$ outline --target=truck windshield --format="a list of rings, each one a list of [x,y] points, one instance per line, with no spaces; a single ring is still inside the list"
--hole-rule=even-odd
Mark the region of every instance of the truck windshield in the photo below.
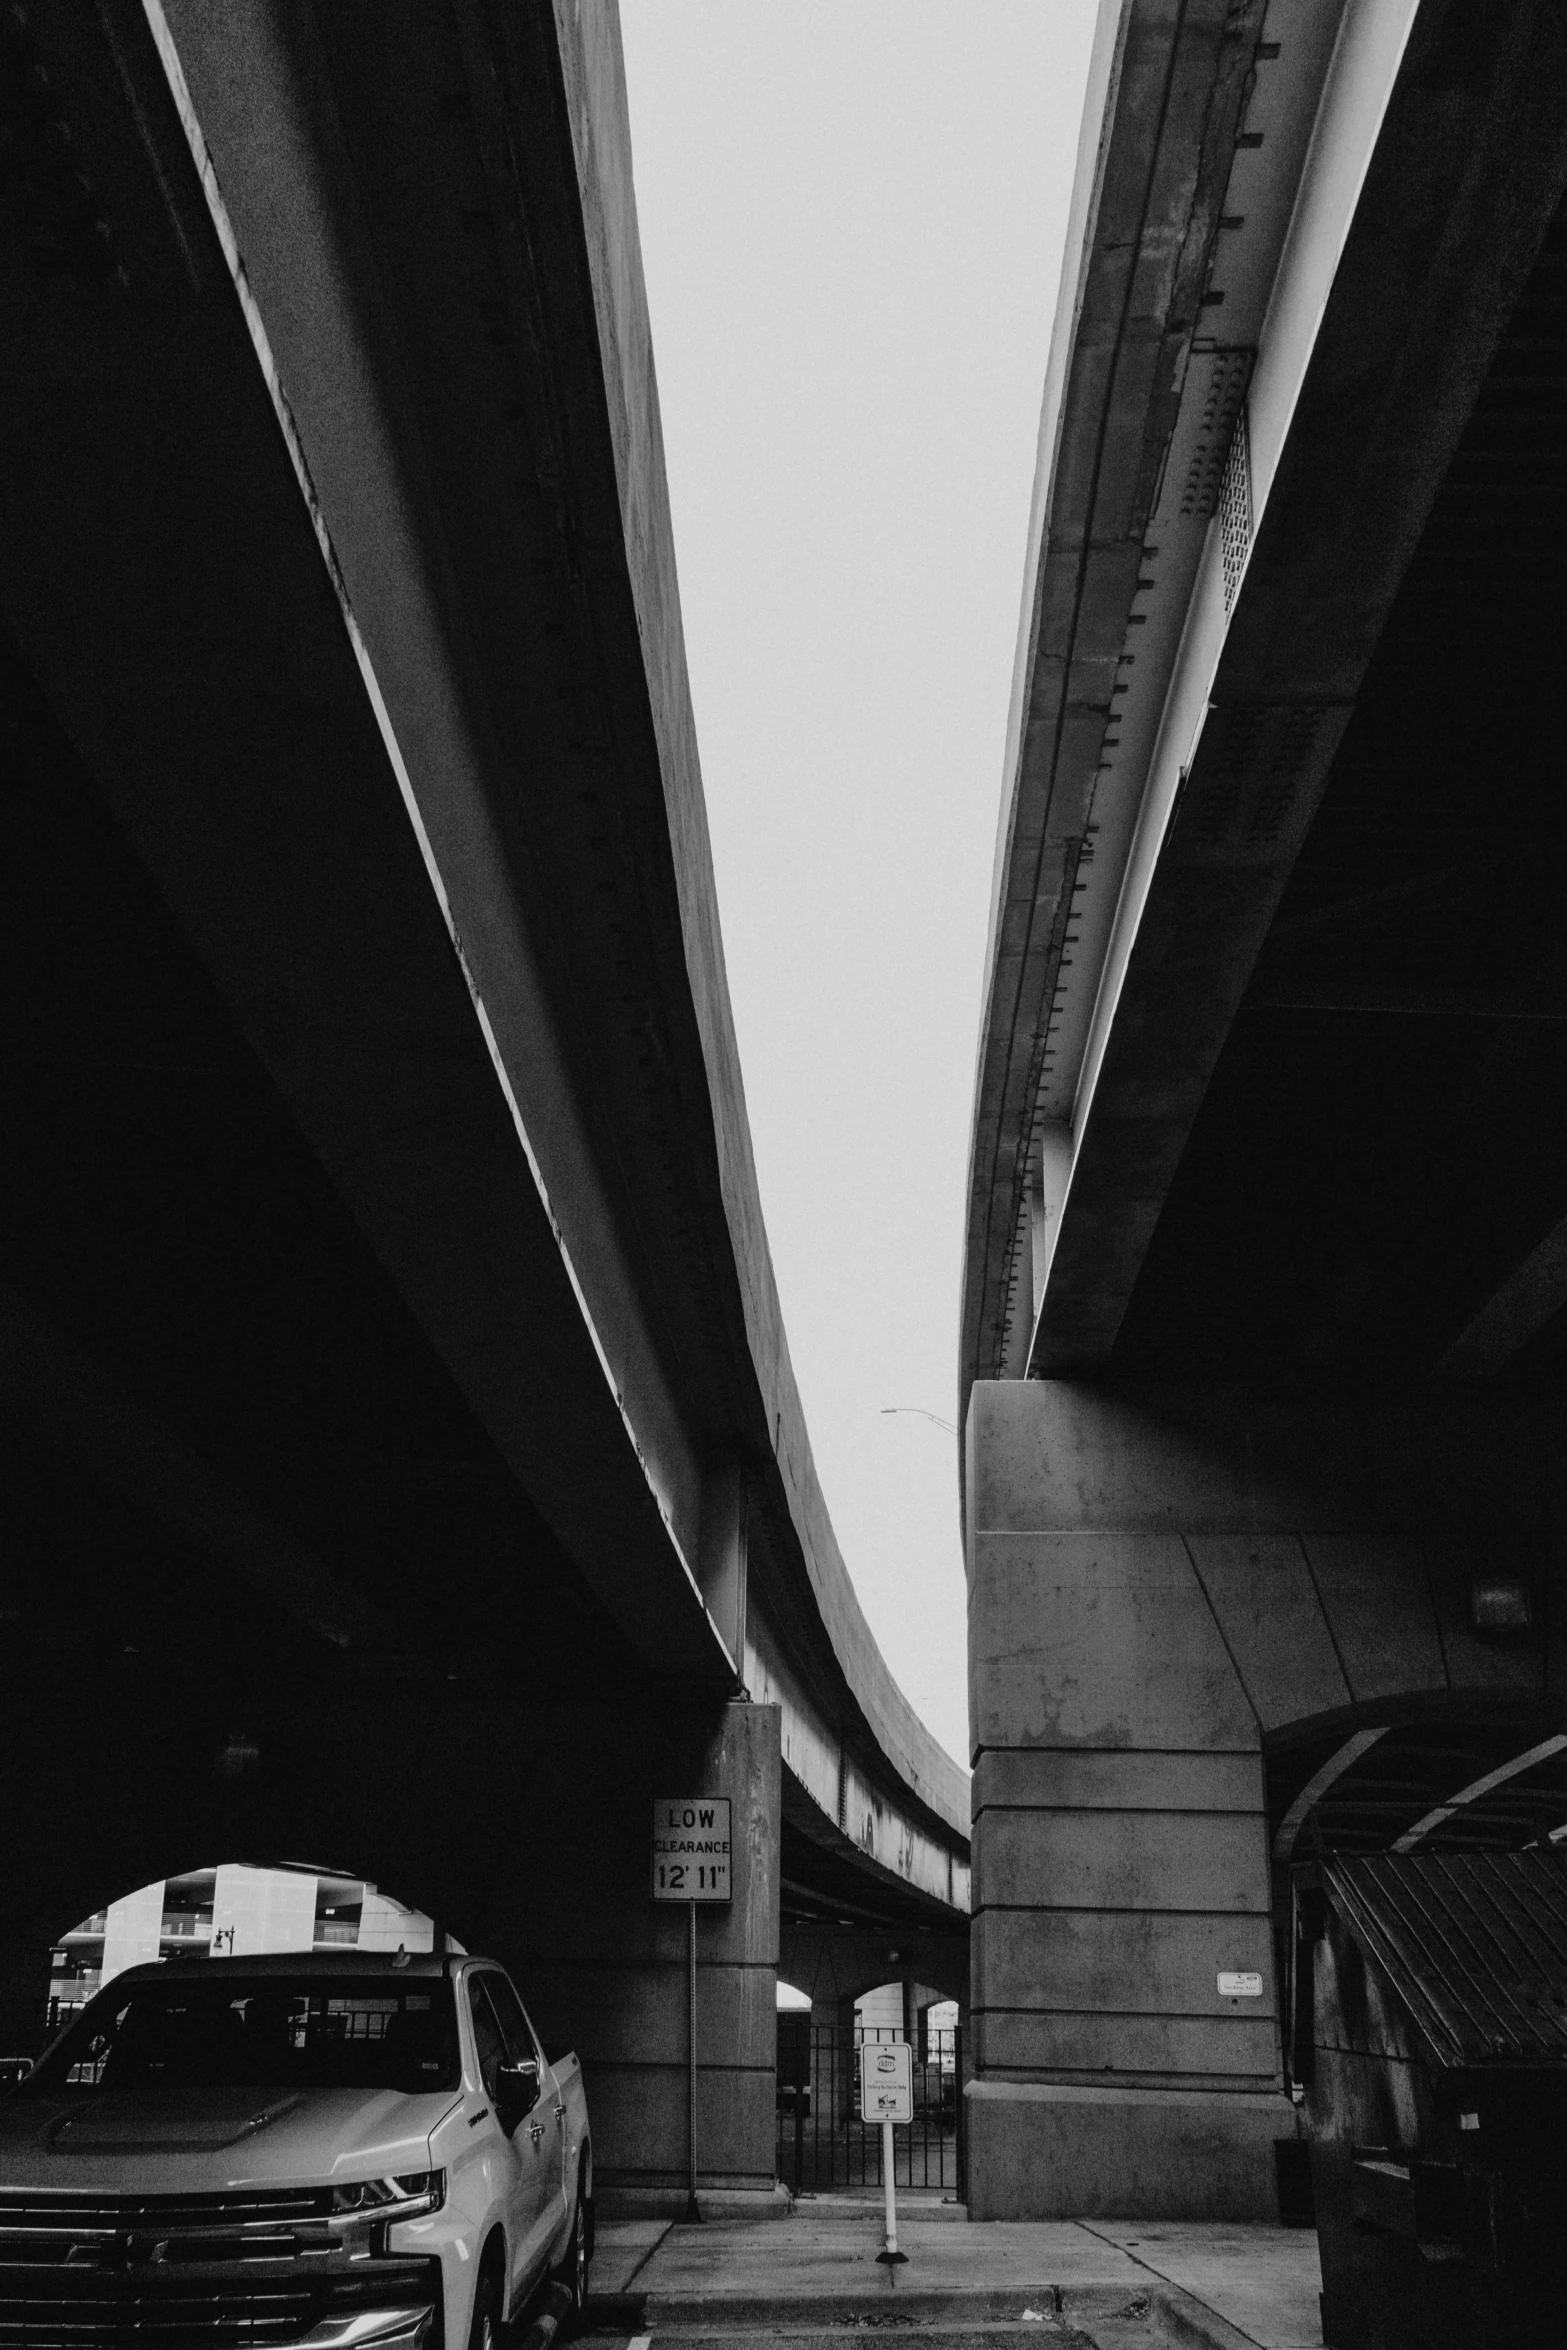
[[[444,1978],[405,1983],[347,1978],[232,1977],[142,1981],[100,1994],[20,2085],[20,2095],[215,2088],[382,2089],[413,2093],[456,2088],[460,2079],[452,1988]]]

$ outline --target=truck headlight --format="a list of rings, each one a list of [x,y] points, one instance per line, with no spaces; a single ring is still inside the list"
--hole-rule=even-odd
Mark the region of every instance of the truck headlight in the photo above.
[[[427,2350],[434,2326],[434,2309],[426,2307],[355,2311],[327,2317],[303,2338],[303,2350]]]
[[[446,2180],[445,2170],[429,2170],[415,2173],[391,2175],[333,2186],[331,2207],[333,2216],[354,2216],[399,2221],[434,2212],[444,2204]]]

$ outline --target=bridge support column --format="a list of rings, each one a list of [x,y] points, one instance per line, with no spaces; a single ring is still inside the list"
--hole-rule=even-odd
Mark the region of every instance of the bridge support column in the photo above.
[[[705,2213],[783,2211],[786,2201],[775,2183],[776,1994],[779,1933],[780,1718],[776,1708],[733,1702],[718,1715],[626,1713],[602,1724],[598,1752],[574,1793],[567,1772],[556,1773],[560,1829],[590,1860],[537,1892],[537,1905],[520,1889],[520,1978],[531,1986],[536,2022],[548,2046],[574,2044],[583,2060],[594,2130],[598,2208],[609,2216],[680,2216],[686,2205],[688,2016],[688,1908],[651,1902],[651,1813],[658,1797],[728,1795],[732,1808],[733,1900],[697,1911],[697,2143],[699,2195]]]
[[[968,1426],[971,1724],[974,1749],[973,2083],[968,2096],[970,2212],[976,2219],[1078,2215],[1276,2219],[1274,2140],[1295,2134],[1294,2112],[1282,2088],[1270,1924],[1270,1888],[1259,1728],[1182,1533],[1156,1514],[1118,1509],[1120,1428],[1074,1409],[1071,1391],[1049,1382],[976,1384]],[[1258,1977],[1260,1996],[1224,1997],[1219,1976]]]

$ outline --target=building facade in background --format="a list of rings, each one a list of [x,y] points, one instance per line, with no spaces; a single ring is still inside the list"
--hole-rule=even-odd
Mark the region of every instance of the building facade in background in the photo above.
[[[159,1959],[202,1952],[225,1957],[354,1947],[378,1952],[429,1952],[435,1939],[433,1921],[359,1878],[300,1867],[267,1868],[233,1862],[156,1880],[114,1901],[61,1936],[52,1955],[49,2012],[51,2029],[127,1968]]]

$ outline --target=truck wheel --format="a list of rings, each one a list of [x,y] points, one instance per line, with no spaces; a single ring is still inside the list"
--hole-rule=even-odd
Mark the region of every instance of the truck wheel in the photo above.
[[[591,2254],[588,2214],[579,2173],[571,2230],[564,2258],[556,2275],[570,2292],[572,2315],[580,2318],[587,2300],[589,2263]]]
[[[481,2275],[477,2291],[467,2350],[498,2350],[500,2335],[500,2293],[493,2275]]]

